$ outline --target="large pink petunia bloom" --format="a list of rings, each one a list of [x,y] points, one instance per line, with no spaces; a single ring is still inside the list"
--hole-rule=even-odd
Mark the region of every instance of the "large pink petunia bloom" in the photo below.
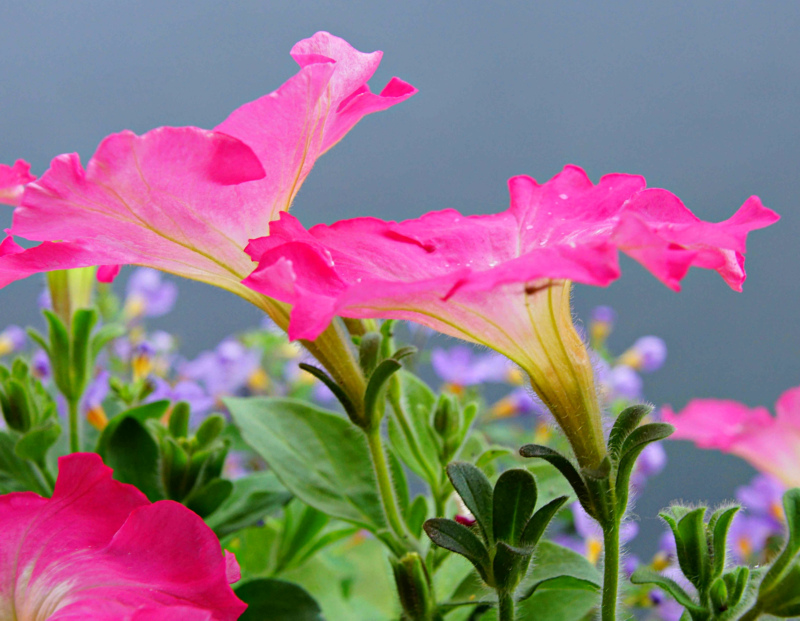
[[[20,200],[26,185],[37,178],[30,174],[30,164],[19,158],[13,166],[0,164],[0,203],[15,206],[19,205]]]
[[[0,618],[30,621],[217,621],[236,620],[247,607],[234,594],[228,583],[238,579],[238,566],[232,555],[223,555],[218,539],[200,517],[173,500],[150,503],[135,487],[114,481],[98,455],[77,453],[59,459],[59,473],[53,497],[48,500],[30,492],[0,495]]]
[[[342,40],[322,31],[294,46],[291,53],[302,69],[277,90],[236,110],[213,131],[190,127],[162,127],[138,136],[128,130],[105,138],[84,170],[77,154],[59,155],[40,179],[27,187],[20,206],[15,211],[11,233],[31,240],[76,242],[92,250],[93,264],[127,263],[148,266],[223,287],[254,301],[253,292],[239,284],[253,269],[244,249],[250,239],[268,234],[269,222],[288,209],[317,158],[333,146],[365,115],[394,106],[417,92],[412,86],[394,77],[379,95],[371,93],[366,83],[378,67],[382,52],[361,53]],[[68,268],[85,264],[79,255]]]
[[[749,462],[758,470],[776,477],[788,487],[800,487],[800,386],[785,391],[777,401],[775,407],[776,417],[772,416],[765,407],[750,408],[735,401],[711,399],[694,399],[680,412],[676,414],[668,406],[662,409],[663,420],[676,427],[673,439],[692,440],[699,448],[716,449],[739,456]]]
[[[700,221],[673,194],[661,189],[646,189],[643,177],[619,174],[606,175],[595,186],[581,169],[570,165],[544,185],[525,175],[510,179],[511,205],[506,211],[492,215],[464,216],[454,210],[434,212],[399,224],[366,217],[305,229],[287,213],[271,225],[269,236],[253,241],[247,250],[260,266],[244,282],[255,290],[293,305],[289,334],[293,338],[313,339],[336,315],[359,318],[378,317],[409,319],[450,335],[494,348],[521,366],[531,377],[532,385],[569,436],[581,464],[596,468],[605,453],[591,361],[573,325],[569,305],[569,281],[605,286],[619,277],[618,250],[632,256],[668,286],[676,290],[691,265],[716,270],[731,287],[738,290],[745,278],[743,265],[747,232],[774,223],[779,217],[752,196],[730,220],[716,224]]]

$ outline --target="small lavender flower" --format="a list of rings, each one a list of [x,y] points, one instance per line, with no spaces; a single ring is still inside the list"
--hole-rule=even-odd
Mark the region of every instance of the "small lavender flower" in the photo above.
[[[779,481],[773,477],[763,474],[758,474],[751,480],[750,484],[736,488],[736,499],[741,503],[748,513],[771,520],[775,530],[779,532],[783,530],[784,517],[782,500],[786,487]]]
[[[31,367],[33,375],[42,381],[48,380],[51,376],[51,366],[49,358],[46,352],[41,349],[37,349],[34,353],[31,359]]]
[[[584,510],[579,503],[575,502],[570,507],[572,513],[576,536],[563,535],[554,537],[556,542],[582,554],[593,564],[597,564],[603,549],[603,534],[599,525]],[[620,543],[624,544],[632,540],[638,532],[638,525],[634,522],[623,522],[620,529]]]
[[[646,446],[641,453],[635,465],[630,481],[631,485],[634,489],[641,490],[648,479],[660,473],[666,465],[667,461],[667,455],[661,443],[656,442]]]
[[[260,369],[261,353],[257,350],[245,348],[241,343],[232,339],[226,339],[213,351],[202,352],[196,359],[185,364],[181,370],[181,375],[204,385],[208,394],[216,398],[228,395],[235,395],[247,387],[250,377]]]
[[[592,345],[597,347],[603,344],[612,331],[616,320],[616,313],[613,308],[606,306],[597,306],[592,311],[590,315],[589,332]]]
[[[154,389],[146,399],[147,403],[166,399],[173,402],[185,401],[190,407],[190,424],[194,425],[199,424],[206,415],[212,411],[215,405],[215,399],[211,396],[196,382],[185,380],[177,382],[174,386],[164,379],[157,376],[151,376],[148,381],[152,383]]]
[[[738,512],[734,519],[729,530],[728,541],[733,559],[736,563],[745,564],[756,561],[761,557],[767,541],[770,537],[780,533],[782,529],[777,532],[772,518]]]
[[[643,383],[641,378],[634,369],[624,364],[621,364],[614,367],[609,371],[607,379],[608,385],[609,395],[612,401],[620,398],[632,401],[641,400]]]
[[[82,409],[89,423],[97,429],[100,430],[104,429],[108,422],[107,416],[103,407],[103,402],[107,396],[110,390],[109,385],[110,373],[106,370],[100,370],[89,384],[82,398]]]
[[[171,311],[177,298],[178,291],[176,283],[162,280],[162,275],[160,271],[150,268],[137,268],[128,279],[126,290],[126,297],[124,309],[125,316],[130,320],[136,320],[142,317],[156,317],[161,316]]]
[[[510,377],[511,369],[510,365],[506,358],[497,354],[476,354],[472,348],[465,346],[457,346],[447,350],[436,348],[431,352],[431,363],[437,375],[448,384],[453,387],[460,388],[476,385],[486,382],[501,382]]]
[[[505,418],[518,415],[529,416],[527,415],[540,416],[547,412],[544,406],[540,399],[524,388],[520,387],[515,389],[510,393],[491,406],[490,413],[494,418]]]
[[[25,347],[27,340],[27,336],[25,330],[16,325],[9,325],[0,334],[0,357],[20,350]]]
[[[662,367],[667,357],[667,350],[665,342],[659,337],[650,335],[641,337],[625,352],[620,357],[620,363],[628,366],[638,371],[648,373],[656,371]]]

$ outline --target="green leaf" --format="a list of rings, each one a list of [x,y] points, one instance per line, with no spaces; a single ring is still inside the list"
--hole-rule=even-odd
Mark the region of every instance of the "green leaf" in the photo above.
[[[537,483],[538,495],[538,503],[540,507],[562,496],[568,497],[570,503],[576,499],[575,493],[568,482],[558,470],[551,464],[543,460],[537,460],[532,462],[527,466],[527,470],[534,475]]]
[[[545,460],[558,469],[571,486],[583,508],[592,516],[593,510],[587,488],[582,478],[572,463],[565,457],[556,451],[545,446],[529,444],[520,448],[520,455],[527,458],[539,458]]]
[[[784,548],[765,575],[759,589],[759,598],[770,589],[775,583],[781,579],[784,573],[788,571],[795,557],[800,549],[800,488],[793,488],[784,493],[783,503],[788,533]]]
[[[56,421],[51,419],[41,426],[30,430],[17,441],[14,448],[16,455],[23,459],[28,459],[36,463],[43,463],[46,454],[50,448],[59,438],[61,434],[61,427]]]
[[[704,608],[698,606],[677,582],[658,573],[646,567],[640,567],[635,570],[630,579],[633,584],[654,584],[671,595],[677,602],[689,611],[696,614],[706,612]]]
[[[741,507],[736,506],[726,509],[721,509],[715,512],[710,521],[709,525],[713,525],[713,570],[711,578],[713,579],[722,575],[726,565],[727,537],[730,526],[735,515]]]
[[[487,549],[475,533],[467,527],[455,521],[444,518],[434,518],[424,522],[424,529],[429,538],[437,545],[467,558],[476,568],[485,580],[489,563],[489,555]]]
[[[292,496],[278,480],[273,472],[257,472],[233,481],[233,490],[230,495],[206,521],[220,539],[241,529],[255,524],[266,516],[278,510],[291,500]]]
[[[188,403],[182,401],[175,404],[169,416],[168,427],[170,435],[174,438],[179,438],[186,437],[188,433],[189,422],[190,418],[190,407]]]
[[[161,488],[159,474],[159,452],[157,443],[139,420],[129,416],[122,420],[108,439],[104,459],[105,463],[113,469],[113,479],[134,485],[147,496],[149,500],[156,501],[164,498],[164,494]]]
[[[638,426],[642,419],[650,413],[653,408],[648,405],[641,404],[629,407],[623,410],[616,419],[609,436],[608,447],[609,453],[613,460],[617,461],[623,443],[628,437]]]
[[[382,340],[381,334],[375,332],[368,332],[361,337],[359,348],[359,362],[366,377],[370,376],[376,368]]]
[[[677,526],[679,537],[676,537],[676,544],[679,563],[684,576],[702,592],[709,586],[708,582],[710,577],[709,552],[704,520],[706,508],[700,507],[691,511],[679,520]]]
[[[364,422],[360,417],[352,401],[344,390],[323,370],[315,366],[305,363],[299,363],[299,367],[315,377],[328,387],[340,403],[352,422],[357,425],[362,426]]]
[[[400,382],[400,404],[404,412],[407,425],[399,419],[399,414],[393,411],[388,421],[388,434],[391,445],[401,460],[416,474],[425,480],[431,487],[439,487],[442,477],[442,466],[439,461],[437,445],[430,422],[432,412],[436,404],[436,397],[427,385],[414,375],[402,370],[391,380]]]
[[[428,516],[428,503],[425,496],[419,495],[413,501],[406,512],[405,519],[411,533],[417,537],[420,537],[423,529],[423,525]]]
[[[600,597],[597,588],[589,582],[567,576],[550,579],[541,583],[531,596],[517,605],[517,614],[519,619],[534,619],[538,621],[576,621],[590,618],[591,613],[599,607]]]
[[[447,465],[447,475],[456,491],[475,518],[483,533],[486,542],[490,545],[494,542],[493,512],[493,492],[491,484],[485,474],[473,464],[466,462],[453,462]]]
[[[498,458],[513,454],[512,450],[506,447],[498,446],[493,446],[483,452],[475,462],[476,467],[482,470],[492,462]]]
[[[366,441],[361,431],[341,417],[297,400],[278,398],[227,398],[225,402],[244,439],[269,465],[289,491],[307,504],[327,514],[374,531],[386,530],[386,523]]]
[[[3,494],[15,491],[32,491],[48,497],[52,492],[45,480],[43,479],[33,463],[20,458],[14,451],[15,441],[8,433],[0,431],[0,485]]]
[[[160,400],[123,411],[112,418],[99,436],[95,451],[105,458],[109,438],[115,433],[118,426],[127,418],[132,418],[142,423],[150,419],[161,418],[167,411],[170,405],[170,401],[166,400]]]
[[[208,516],[214,513],[232,493],[233,489],[233,483],[227,479],[215,478],[199,489],[193,490],[184,500],[184,504],[190,509],[202,517]]]
[[[268,578],[260,578],[238,585],[235,589],[236,595],[249,606],[247,610],[239,617],[239,621],[324,621],[320,607],[314,599],[302,587],[286,581]]]
[[[113,340],[124,335],[126,331],[125,327],[119,324],[112,323],[104,325],[97,330],[91,340],[91,352],[92,360],[96,359],[104,347]]]
[[[220,415],[213,415],[206,418],[201,424],[195,433],[195,437],[197,441],[197,448],[200,449],[207,447],[221,434],[225,427],[226,423],[224,418]]]
[[[62,393],[67,399],[72,399],[78,396],[73,394],[70,370],[70,338],[66,327],[59,317],[49,310],[42,311],[48,324],[50,345],[49,350],[54,382]]]
[[[513,546],[519,545],[522,533],[532,514],[537,500],[537,489],[535,479],[528,471],[520,469],[511,469],[506,471],[498,478],[493,491],[493,524],[495,540],[508,542]]]
[[[525,579],[521,599],[531,597],[542,584],[557,578],[567,576],[594,586],[595,590],[600,588],[602,580],[599,572],[583,555],[549,541],[540,541],[536,549],[535,558],[532,570]]]
[[[521,538],[521,545],[531,547],[536,546],[550,522],[568,499],[568,496],[562,496],[553,500],[542,507],[533,515],[525,526]]]
[[[407,478],[404,470],[394,450],[388,449],[388,462],[393,485],[394,487],[400,510],[403,514],[407,511],[410,501],[410,495]]]

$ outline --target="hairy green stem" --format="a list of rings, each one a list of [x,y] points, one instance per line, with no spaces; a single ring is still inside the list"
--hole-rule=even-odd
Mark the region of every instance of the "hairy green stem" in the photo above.
[[[498,621],[513,621],[515,613],[514,608],[515,605],[514,600],[513,593],[505,591],[498,592]]]
[[[618,597],[620,546],[619,541],[620,529],[618,521],[612,518],[611,522],[603,526],[604,542],[604,574],[602,596],[601,621],[616,621],[616,612]]]
[[[70,399],[68,403],[69,429],[70,445],[70,452],[75,453],[80,451],[80,421],[78,409],[79,404],[78,400]]]
[[[372,427],[366,434],[374,471],[378,484],[379,492],[384,511],[389,525],[397,539],[398,546],[394,546],[396,552],[416,551],[416,547],[401,515],[396,498],[395,492],[387,462],[379,427]]]
[[[760,618],[762,614],[758,601],[740,617],[739,621],[754,621]]]

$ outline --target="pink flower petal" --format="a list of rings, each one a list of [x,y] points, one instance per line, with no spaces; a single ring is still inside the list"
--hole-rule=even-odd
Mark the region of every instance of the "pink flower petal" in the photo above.
[[[716,225],[700,221],[666,190],[645,190],[642,177],[621,174],[607,175],[595,186],[579,167],[570,166],[541,186],[529,177],[513,177],[509,182],[512,206],[499,214],[466,217],[449,209],[399,223],[362,218],[314,227],[307,231],[291,216],[285,214],[270,226],[270,237],[253,240],[247,250],[260,266],[244,283],[255,290],[294,305],[290,334],[294,338],[315,338],[335,314],[352,317],[393,317],[410,319],[451,335],[492,346],[523,365],[525,340],[518,340],[531,331],[524,291],[537,288],[537,281],[566,280],[603,286],[618,278],[617,248],[635,257],[670,287],[677,288],[691,265],[715,269],[736,289],[745,277],[741,268],[746,234],[779,218],[752,197],[732,219]]]
[[[692,400],[678,415],[667,407],[662,410],[664,420],[677,428],[672,439],[684,439],[693,441],[701,448],[714,448],[742,457],[762,472],[773,475],[789,487],[800,486],[800,386],[786,391],[779,399],[776,405],[777,417],[772,417],[764,407],[750,408],[737,402],[711,399]]]
[[[149,502],[135,487],[114,481],[109,468],[94,454],[73,454],[59,459],[59,475],[53,497],[48,500],[29,493],[14,493],[0,496],[0,617],[11,615],[13,609],[18,618],[65,620],[125,620],[212,619],[221,621],[236,620],[246,607],[228,587],[228,567],[233,574],[232,562],[224,557],[216,536],[195,513],[172,501]]]
[[[244,249],[249,239],[267,235],[270,221],[288,208],[318,157],[345,135],[363,116],[392,106],[412,95],[416,90],[395,78],[380,95],[371,94],[366,84],[380,62],[381,53],[363,54],[342,40],[327,33],[319,33],[293,47],[292,53],[302,69],[276,91],[239,108],[213,131],[191,128],[158,128],[139,137],[128,131],[106,137],[84,170],[76,154],[59,156],[39,181],[30,185],[21,206],[14,213],[13,234],[41,241],[63,241],[91,240],[95,265],[127,263],[149,266],[220,286],[253,297],[239,282],[253,269]],[[102,270],[100,278],[110,279],[111,268]]]
[[[25,186],[37,178],[29,173],[30,164],[20,159],[12,166],[0,164],[0,203],[15,206],[19,205]]]

